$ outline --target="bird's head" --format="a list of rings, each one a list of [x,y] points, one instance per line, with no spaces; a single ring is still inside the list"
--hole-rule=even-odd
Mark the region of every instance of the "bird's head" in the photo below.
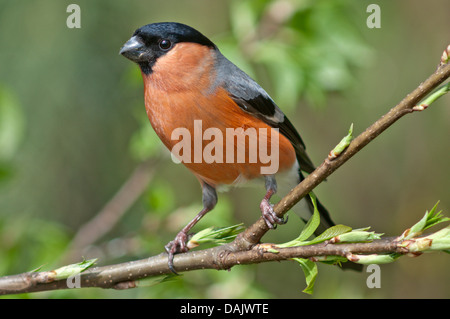
[[[143,73],[147,75],[153,73],[153,67],[160,58],[168,54],[176,48],[181,43],[194,44],[203,46],[214,50],[218,48],[206,37],[198,31],[191,27],[180,23],[167,22],[155,23],[146,25],[136,30],[131,38],[124,44],[119,53],[139,65]]]

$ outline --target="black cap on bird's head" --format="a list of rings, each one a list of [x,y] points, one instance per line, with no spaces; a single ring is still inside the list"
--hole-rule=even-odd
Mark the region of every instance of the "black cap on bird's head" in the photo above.
[[[171,22],[165,22],[161,23],[155,23],[146,25],[136,30],[131,38],[124,44],[119,53],[132,61],[136,62],[144,73],[149,74],[152,72],[152,67],[158,58],[171,50],[177,43],[184,42],[189,42],[204,45],[216,50],[216,46],[206,37],[198,31],[191,27],[184,24]]]

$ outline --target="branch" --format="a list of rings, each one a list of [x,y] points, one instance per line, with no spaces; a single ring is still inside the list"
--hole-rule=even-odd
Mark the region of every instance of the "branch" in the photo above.
[[[175,268],[178,272],[202,269],[228,269],[235,265],[247,264],[295,258],[319,258],[323,256],[342,256],[354,262],[361,262],[361,256],[367,257],[376,254],[417,254],[432,247],[432,243],[443,236],[447,236],[444,241],[448,241],[450,231],[449,227],[429,236],[418,237],[422,230],[429,226],[422,225],[419,231],[413,227],[398,237],[378,240],[374,240],[368,243],[337,243],[337,239],[306,246],[282,247],[266,244],[258,244],[260,240],[268,230],[265,221],[261,218],[243,232],[239,234],[233,242],[225,245],[199,251],[194,251],[176,255],[174,259]],[[393,108],[351,142],[345,150],[336,157],[329,157],[313,172],[308,176],[278,203],[273,208],[280,218],[301,199],[309,193],[319,184],[364,147],[404,115],[417,111],[424,110],[428,105],[416,105],[433,90],[450,77],[450,64],[448,64],[450,45],[445,51],[438,69],[417,88],[405,97],[398,105]],[[170,274],[167,263],[167,253],[162,254],[145,259],[108,266],[89,268],[78,276],[80,287],[96,287],[122,289],[136,287],[136,280],[159,275]],[[0,294],[9,294],[61,289],[68,289],[68,281],[55,276],[56,271],[32,272],[0,278]]]
[[[199,251],[191,251],[177,256],[177,270],[189,271],[201,269],[215,269],[220,270],[229,269],[235,265],[251,264],[264,262],[285,260],[295,257],[305,258],[328,255],[345,255],[347,251],[359,253],[392,252],[397,252],[397,245],[394,239],[389,240],[382,240],[368,244],[351,244],[331,245],[321,244],[309,246],[280,248],[277,253],[267,252],[267,248],[264,244],[256,245],[250,250],[233,252],[221,246]],[[143,279],[147,277],[168,274],[172,274],[167,265],[167,254],[165,253],[145,259],[108,266],[91,268],[82,273],[80,277],[80,286],[84,288],[89,287],[113,288],[118,289],[137,287],[136,280]],[[67,280],[54,280],[52,271],[47,272],[32,272],[0,278],[0,295],[63,289],[68,289]]]
[[[415,255],[432,248],[433,240],[439,246],[442,241],[448,241],[450,226],[430,235],[416,238],[404,236],[405,232],[401,236],[375,240],[368,243],[338,243],[336,237],[322,243],[305,246],[281,247],[271,244],[259,244],[246,251],[230,251],[229,244],[199,251],[191,251],[177,256],[177,271],[189,271],[203,269],[225,270],[237,265],[252,264],[273,261],[282,261],[294,258],[309,258],[314,261],[325,260],[320,256],[342,256],[354,262],[365,263],[377,263],[376,258],[383,258],[378,263],[386,263],[384,256],[389,256],[391,262],[396,258],[385,254],[394,254],[398,256],[411,253]],[[0,295],[73,288],[82,288],[93,287],[123,289],[133,288],[139,285],[138,280],[147,278],[152,276],[173,275],[167,266],[167,254],[162,254],[145,259],[108,266],[90,268],[78,276],[78,286],[73,287],[73,274],[61,279],[58,270],[42,272],[32,272],[0,278]],[[64,270],[73,266],[63,266]],[[72,267],[79,268],[78,263]]]
[[[314,171],[309,175],[287,195],[273,207],[278,217],[281,217],[295,205],[299,201],[335,171],[379,135],[403,116],[412,112],[424,110],[426,108],[417,108],[416,105],[419,102],[431,92],[450,77],[450,65],[446,59],[445,64],[442,62],[434,73],[414,90],[410,93],[398,104],[368,128],[351,142],[347,148],[337,157],[333,159],[328,158]],[[242,249],[246,249],[258,243],[269,229],[261,216],[259,220],[249,227],[236,240],[236,246]],[[444,52],[443,56],[449,56],[450,44]],[[440,59],[444,62],[444,57]]]

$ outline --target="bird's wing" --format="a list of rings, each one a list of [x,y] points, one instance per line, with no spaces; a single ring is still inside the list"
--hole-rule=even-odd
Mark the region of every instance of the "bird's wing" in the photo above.
[[[305,145],[298,132],[289,120],[264,89],[245,73],[222,55],[218,55],[218,64],[216,70],[218,70],[217,78],[223,88],[229,92],[230,96],[239,106],[243,110],[260,119],[272,127],[277,128],[291,143],[294,147],[301,170],[310,173],[316,168],[307,154]]]

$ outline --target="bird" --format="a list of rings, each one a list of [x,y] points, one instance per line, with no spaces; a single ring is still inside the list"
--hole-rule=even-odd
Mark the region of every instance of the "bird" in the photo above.
[[[222,187],[239,186],[253,181],[262,182],[266,192],[260,203],[261,214],[270,229],[287,222],[287,218],[277,217],[269,200],[278,190],[277,180],[282,179],[291,189],[305,178],[304,173],[308,174],[314,171],[315,166],[306,152],[305,144],[294,126],[265,90],[247,74],[224,56],[213,42],[194,28],[178,22],[158,22],[139,27],[121,48],[119,53],[139,66],[143,78],[145,107],[150,123],[162,142],[195,176],[201,184],[203,209],[165,246],[169,269],[176,274],[173,260],[175,254],[188,251],[187,243],[190,231],[199,220],[216,206],[218,199],[217,190]],[[317,200],[321,223],[316,234],[335,224],[326,208]],[[305,222],[314,210],[312,201],[307,195],[304,200],[308,206],[302,218]],[[269,167],[267,157],[261,156],[261,149],[271,150],[273,165]]]

